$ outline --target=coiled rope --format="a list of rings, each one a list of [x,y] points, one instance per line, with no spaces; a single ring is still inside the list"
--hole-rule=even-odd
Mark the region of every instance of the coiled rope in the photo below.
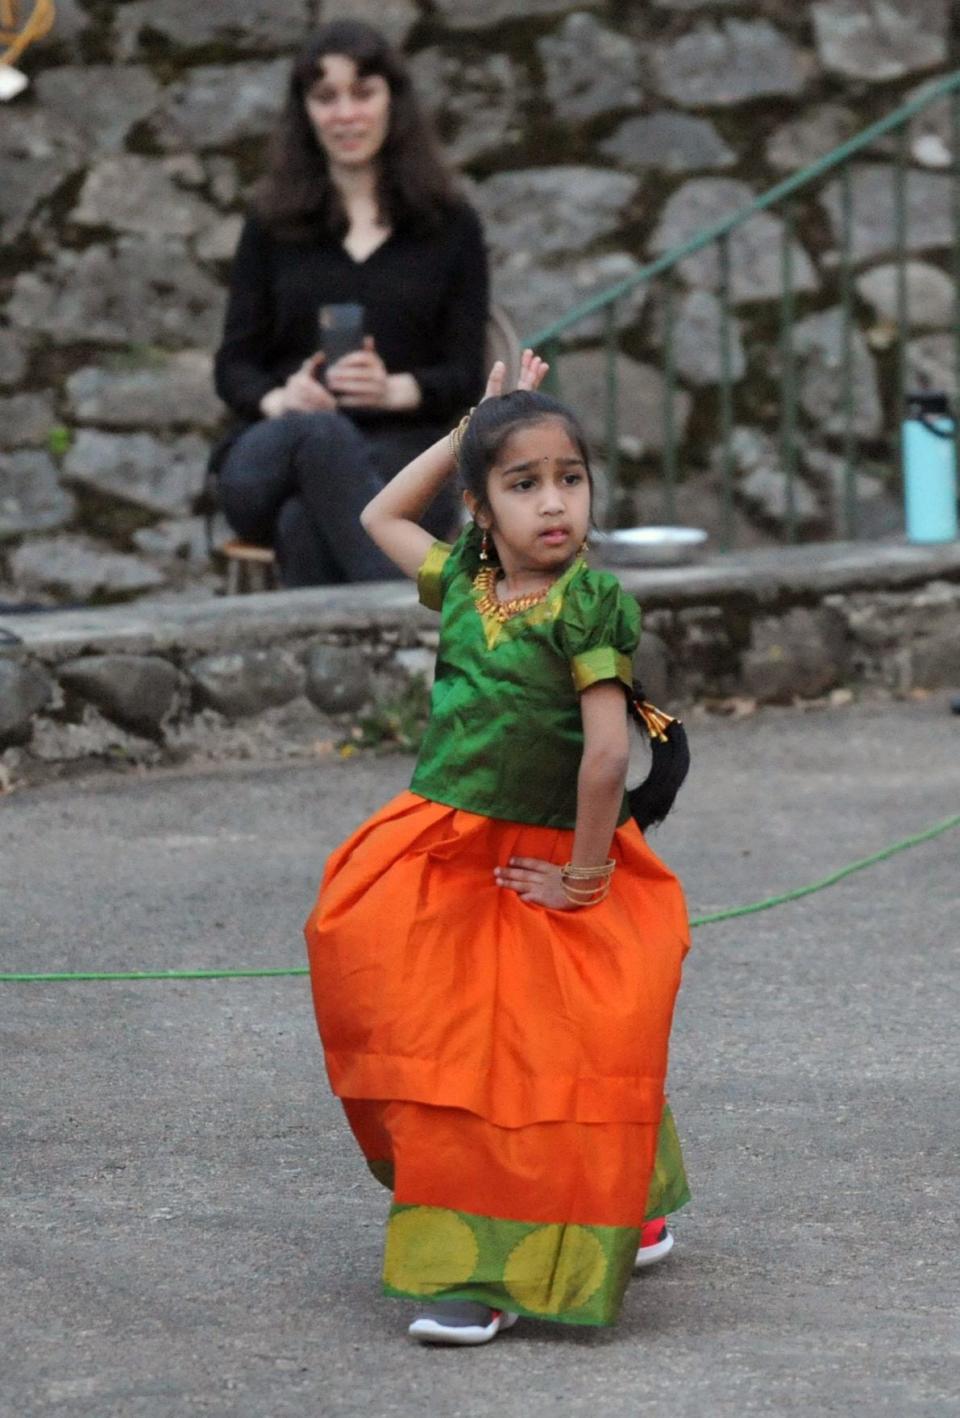
[[[915,834],[900,840],[876,853],[853,862],[810,884],[742,906],[710,913],[691,920],[691,927],[700,927],[750,915],[789,903],[826,889],[855,873],[885,861],[902,852],[930,841],[960,826],[960,813]],[[0,973],[0,983],[144,981],[149,980],[208,980],[250,978],[286,978],[303,976],[309,973],[306,967],[290,968],[103,971],[75,972],[14,972]]]

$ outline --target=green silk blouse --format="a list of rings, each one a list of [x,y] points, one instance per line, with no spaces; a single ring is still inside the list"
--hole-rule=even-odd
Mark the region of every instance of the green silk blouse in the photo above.
[[[441,612],[440,640],[429,721],[411,783],[411,791],[428,799],[489,817],[565,829],[575,827],[578,771],[584,745],[578,694],[594,684],[612,678],[632,687],[632,656],[639,638],[639,609],[611,574],[591,569],[579,558],[551,586],[545,599],[503,623],[480,611],[473,581],[479,566],[476,536],[468,526],[453,546],[435,542],[417,576],[421,603]],[[619,822],[630,816],[625,794]]]

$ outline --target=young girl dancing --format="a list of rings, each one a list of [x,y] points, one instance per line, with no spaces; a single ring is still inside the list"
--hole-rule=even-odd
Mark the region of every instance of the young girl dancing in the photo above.
[[[644,704],[632,703],[653,741],[655,770],[628,798],[624,791],[638,609],[610,574],[590,569],[583,558],[592,491],[586,442],[568,409],[537,391],[547,366],[526,350],[517,391],[502,395],[503,365],[493,366],[484,400],[456,431],[416,458],[368,504],[362,520],[371,537],[418,586],[422,603],[441,612],[440,646],[429,721],[411,785],[334,851],[306,929],[316,1012],[330,1079],[371,1169],[393,1192],[384,1259],[384,1292],[425,1304],[408,1332],[425,1343],[484,1344],[520,1316],[604,1326],[616,1320],[647,1217],[660,1218],[687,1199],[679,1147],[664,1101],[668,1038],[688,932],[682,889],[645,843],[640,827],[665,814],[687,766],[681,726]],[[436,542],[416,523],[458,463],[472,520],[453,546]],[[669,1237],[661,1219],[654,1238],[661,1255]]]

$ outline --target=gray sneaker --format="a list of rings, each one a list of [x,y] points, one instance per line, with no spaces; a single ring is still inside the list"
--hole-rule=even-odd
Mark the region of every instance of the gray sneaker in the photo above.
[[[494,1309],[478,1303],[462,1301],[438,1301],[422,1310],[409,1327],[408,1334],[421,1343],[472,1346],[485,1344],[493,1340],[501,1330],[508,1329],[516,1323],[518,1316],[511,1312]]]

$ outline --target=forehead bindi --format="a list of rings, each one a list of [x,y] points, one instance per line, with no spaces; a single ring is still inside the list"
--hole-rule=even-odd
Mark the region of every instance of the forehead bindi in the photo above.
[[[509,436],[500,451],[496,465],[501,472],[517,464],[532,461],[565,462],[582,462],[580,451],[572,441],[565,425],[560,420],[550,419],[518,430]]]

